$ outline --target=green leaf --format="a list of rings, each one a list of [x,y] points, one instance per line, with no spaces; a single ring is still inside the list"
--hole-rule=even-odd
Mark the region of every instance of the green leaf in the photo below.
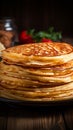
[[[27,31],[29,35],[30,34],[32,37],[34,35],[35,31],[35,29],[32,29]]]
[[[28,35],[29,33],[36,42],[40,42],[42,38],[45,38],[50,39],[54,41],[57,41],[62,39],[62,33],[60,32],[56,32],[54,31],[54,27],[48,27],[50,28],[46,31],[40,31],[36,32],[35,29],[32,29],[28,30]]]

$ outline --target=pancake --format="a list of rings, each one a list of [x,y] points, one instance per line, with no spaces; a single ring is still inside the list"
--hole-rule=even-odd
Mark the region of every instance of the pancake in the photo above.
[[[64,100],[69,98],[73,98],[73,48],[70,44],[66,43],[50,42],[52,43],[33,43],[12,47],[2,51],[2,61],[0,64],[0,95],[1,97],[5,97],[11,99],[23,100],[40,101],[51,101]]]
[[[66,63],[71,60],[73,59],[73,48],[70,44],[64,43],[59,43],[53,42],[51,43],[37,43],[22,45],[9,48],[3,51],[2,54],[3,61],[9,64],[13,64],[18,65],[32,67],[46,67],[50,66],[59,65]]]
[[[32,84],[31,83],[32,87],[34,85],[33,80],[34,82],[38,81],[38,84],[36,85],[39,85],[39,82],[44,83],[48,83],[50,84],[51,82],[51,86],[53,84],[60,84],[67,83],[73,81],[73,68],[70,68],[66,70],[67,69],[63,70],[55,70],[49,69],[51,70],[47,69],[47,68],[42,71],[42,68],[40,71],[40,67],[37,71],[37,69],[29,68],[23,68],[19,66],[12,65],[11,64],[9,69],[9,65],[7,65],[3,63],[1,63],[0,66],[1,70],[0,68],[0,76],[1,74],[0,80],[4,82],[4,81],[7,82],[12,82],[9,84],[19,84],[20,81],[21,86],[26,85],[26,81],[27,79],[29,83],[31,80]]]
[[[13,65],[9,65],[2,62],[0,64],[0,74],[4,73],[4,74],[8,75],[22,78],[25,77],[26,74],[27,76],[30,75],[45,76],[64,76],[65,75],[73,72],[73,68],[72,63],[73,65],[73,60],[68,63],[64,64],[60,66],[51,67],[45,68],[36,68],[30,67],[32,68],[27,68],[19,66]]]
[[[5,49],[4,45],[0,42],[0,56],[1,58],[1,54],[4,49],[5,51]]]
[[[31,79],[24,78],[24,79],[13,77],[11,77],[7,75],[2,74],[2,76],[0,78],[0,84],[5,86],[8,85],[10,89],[11,88],[16,88],[17,86],[17,89],[20,85],[21,89],[23,89],[23,87],[28,87],[29,88],[30,87],[34,89],[35,88],[43,88],[45,85],[46,88],[51,86],[52,87],[63,84],[67,83],[73,80],[69,77],[68,76],[69,79],[66,78],[66,79],[61,78],[63,79],[60,78],[60,80],[56,78],[55,77],[54,81],[49,80],[49,82],[47,77],[44,81],[41,79],[41,76],[38,80],[34,79],[34,80],[30,78]],[[56,81],[57,79],[57,83]]]
[[[65,100],[71,98],[69,99],[73,98],[73,90],[72,92],[73,88],[73,82],[70,82],[70,83],[56,87],[52,88],[47,88],[46,90],[44,85],[44,89],[39,90],[41,89],[35,91],[35,92],[28,90],[30,91],[24,91],[18,90],[16,92],[14,88],[14,90],[10,89],[12,90],[9,89],[6,89],[0,85],[0,96],[3,97],[11,99],[22,100],[27,100],[31,101],[29,100],[34,101],[56,101]]]

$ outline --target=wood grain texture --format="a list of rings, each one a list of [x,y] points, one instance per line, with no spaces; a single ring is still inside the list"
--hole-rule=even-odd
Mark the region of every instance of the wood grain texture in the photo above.
[[[39,106],[41,107],[34,106],[36,107],[32,106],[24,106],[20,107],[13,105],[5,104],[5,107],[3,103],[2,110],[0,107],[0,130],[73,130],[73,105],[71,106],[58,106],[60,107],[54,106],[51,107],[47,106]]]

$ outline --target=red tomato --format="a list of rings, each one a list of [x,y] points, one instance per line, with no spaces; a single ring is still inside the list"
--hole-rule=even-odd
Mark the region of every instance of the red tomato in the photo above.
[[[52,39],[42,38],[41,42],[52,42],[52,40],[50,40]]]
[[[27,35],[27,31],[22,31],[19,36],[19,41],[24,44],[25,43],[30,43],[34,42],[32,37],[28,34]]]

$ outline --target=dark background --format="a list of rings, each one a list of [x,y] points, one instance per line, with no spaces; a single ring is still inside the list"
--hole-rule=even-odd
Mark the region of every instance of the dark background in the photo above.
[[[51,26],[53,26],[54,27],[56,31],[61,31],[63,35],[69,36],[73,37],[73,6],[72,1],[68,0],[70,1],[61,1],[57,0],[59,1],[53,0],[26,0],[12,1],[8,2],[7,0],[6,1],[2,1],[2,3],[0,5],[0,19],[4,17],[10,17],[14,18],[17,25],[18,26],[18,30],[21,31],[23,29],[28,29],[35,28],[37,30],[46,30]]]

